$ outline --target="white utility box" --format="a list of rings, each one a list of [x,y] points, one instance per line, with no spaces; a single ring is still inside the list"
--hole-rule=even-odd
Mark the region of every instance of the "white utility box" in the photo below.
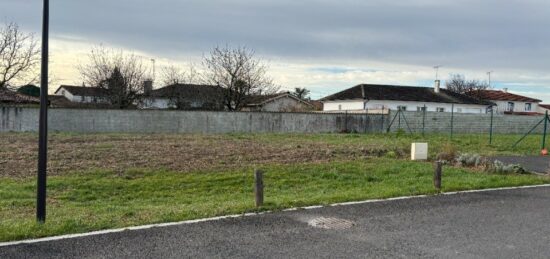
[[[411,152],[411,160],[427,160],[428,158],[428,143],[412,143]]]

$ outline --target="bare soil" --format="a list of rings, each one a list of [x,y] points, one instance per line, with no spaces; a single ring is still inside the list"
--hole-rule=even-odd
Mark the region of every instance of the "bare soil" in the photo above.
[[[167,135],[157,134],[143,135],[91,134],[87,135],[51,134],[49,140],[48,175],[61,175],[66,173],[88,171],[100,169],[116,172],[132,169],[166,169],[180,172],[225,170],[229,169],[266,164],[290,164],[297,163],[326,162],[338,160],[352,160],[372,156],[383,156],[387,150],[357,145],[342,145],[308,141],[298,142],[294,139],[289,141],[246,138],[224,135]],[[0,137],[0,177],[14,177],[19,178],[32,177],[36,174],[37,152],[37,134],[3,133]]]

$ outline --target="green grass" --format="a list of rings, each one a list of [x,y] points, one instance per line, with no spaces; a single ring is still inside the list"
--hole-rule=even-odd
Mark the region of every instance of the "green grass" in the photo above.
[[[103,170],[74,173],[48,178],[48,219],[45,225],[36,224],[34,217],[35,195],[35,180],[31,178],[0,178],[0,241],[16,240],[153,223],[176,221],[255,211],[254,205],[252,168],[244,168],[239,170],[220,172],[192,172],[186,173],[158,170],[128,170],[120,174]],[[286,165],[265,165],[265,206],[258,210],[278,210],[283,208],[408,195],[435,194],[432,184],[432,164],[380,158],[347,162],[313,163]],[[550,178],[528,175],[494,175],[470,171],[466,169],[445,167],[443,181],[443,191],[452,191],[550,183]],[[327,135],[331,142],[351,139],[360,140],[354,136]],[[268,135],[266,141],[277,141],[293,137],[286,135]],[[304,141],[316,141],[314,135],[306,135]],[[234,135],[230,137],[244,137]]]

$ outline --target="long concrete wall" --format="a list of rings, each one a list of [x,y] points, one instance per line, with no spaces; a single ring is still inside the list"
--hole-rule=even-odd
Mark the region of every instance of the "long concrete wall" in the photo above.
[[[97,132],[182,133],[234,133],[243,132],[260,133],[264,132],[287,133],[318,133],[341,132],[345,131],[371,133],[384,131],[386,116],[380,115],[336,114],[301,113],[274,113],[252,112],[222,112],[188,111],[131,110],[103,110],[81,109],[49,109],[48,127],[50,131],[91,133]],[[0,132],[17,132],[38,131],[39,109],[33,108],[0,107]]]
[[[161,133],[261,133],[269,132],[278,133],[330,133],[343,132],[376,133],[385,132],[391,123],[390,131],[396,132],[399,128],[408,131],[409,126],[414,133],[421,133],[423,128],[426,133],[451,133],[451,119],[454,133],[488,133],[491,122],[491,114],[458,114],[427,112],[424,118],[423,112],[403,112],[401,116],[395,116],[397,112],[392,112],[388,115],[300,113],[229,112],[184,111],[134,110],[57,109],[49,109],[49,127],[50,131],[93,133],[98,132]],[[36,132],[38,128],[39,109],[35,108],[0,107],[0,132]],[[516,134],[525,133],[542,120],[543,116],[522,116],[500,115],[495,114],[493,118],[493,133]],[[544,125],[540,125],[534,132],[542,133]]]
[[[421,112],[402,112],[402,116],[396,116],[397,112],[391,112],[389,118],[391,125],[391,131],[396,131],[400,128],[408,132],[407,123],[412,131],[417,133],[421,133],[424,127],[425,132],[434,133],[450,133],[452,128],[454,133],[489,133],[491,126],[491,114],[473,114],[426,112],[425,115]],[[522,134],[527,132],[532,129],[535,125],[542,120],[544,116],[504,115],[493,114],[493,132],[499,134]],[[532,132],[541,134],[543,131],[543,123]]]

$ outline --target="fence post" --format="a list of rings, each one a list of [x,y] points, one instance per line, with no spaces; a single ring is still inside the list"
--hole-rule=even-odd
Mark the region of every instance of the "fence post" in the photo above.
[[[256,207],[260,207],[263,206],[264,198],[264,190],[263,175],[263,171],[259,170],[255,170],[255,201]]]
[[[441,187],[442,169],[442,165],[443,165],[441,161],[436,161],[435,166],[434,177],[433,182],[434,180],[434,185],[435,189],[439,192],[441,191]]]
[[[345,120],[346,122],[346,126],[343,127],[345,127],[344,131],[347,133],[350,132],[348,122],[349,118],[348,117],[348,112],[346,109],[346,116],[345,114],[346,118]]]
[[[391,117],[389,108],[388,111],[387,116],[385,114],[385,109],[383,106],[382,111],[381,115],[380,113],[381,121],[381,133],[384,133],[386,119],[386,117],[388,121],[388,123]]]
[[[491,106],[491,110],[490,125],[490,135],[489,144],[492,145],[493,135],[493,124],[494,114],[494,110]]]
[[[450,135],[451,140],[453,139],[453,135],[454,119],[454,104],[452,104],[451,112],[451,116]]]
[[[398,109],[398,130],[402,129],[401,128],[401,109]]]
[[[368,126],[369,116],[368,109],[366,109],[365,117],[364,126],[364,133],[366,134],[368,130]]]
[[[541,150],[544,150],[546,146],[546,137],[548,126],[548,121],[550,120],[549,116],[548,111],[546,111],[544,121],[544,128],[542,142],[542,146]]]
[[[423,114],[422,129],[422,136],[425,136],[425,126],[426,112],[427,108],[426,105],[424,105],[423,110]]]

